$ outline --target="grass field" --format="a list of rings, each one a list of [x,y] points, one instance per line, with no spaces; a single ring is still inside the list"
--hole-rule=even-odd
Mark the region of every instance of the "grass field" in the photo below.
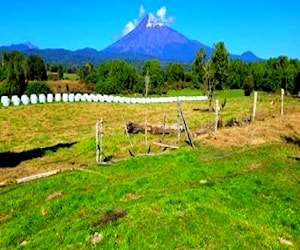
[[[196,150],[184,150],[170,153],[165,156],[136,158],[117,163],[112,166],[90,166],[81,171],[66,172],[57,176],[25,184],[0,189],[0,220],[1,224],[0,237],[0,246],[5,249],[13,249],[23,244],[30,249],[40,248],[55,249],[63,248],[74,249],[89,249],[93,247],[90,238],[96,231],[104,237],[97,245],[97,249],[192,249],[197,248],[216,249],[225,248],[242,249],[280,248],[280,239],[289,241],[297,248],[300,244],[300,215],[299,197],[300,164],[292,159],[287,159],[287,155],[295,153],[298,149],[294,146],[275,143],[257,147],[248,147],[241,149],[225,150],[201,147]]]
[[[300,138],[300,99],[285,97],[285,117],[280,117],[278,96],[259,93],[256,122],[244,127],[225,128],[194,138],[196,147],[192,149],[184,142],[184,132],[178,142],[175,134],[166,135],[165,142],[180,146],[179,150],[167,150],[163,155],[138,157],[120,161],[108,166],[96,166],[95,161],[95,124],[97,119],[104,117],[103,151],[107,155],[113,155],[113,160],[130,158],[129,149],[136,155],[146,153],[150,144],[152,153],[162,154],[162,149],[153,145],[154,141],[162,140],[161,135],[149,135],[147,146],[143,134],[131,136],[134,147],[130,147],[124,131],[124,120],[144,123],[146,111],[148,122],[152,124],[162,123],[165,112],[167,123],[177,123],[177,104],[134,105],[99,103],[56,103],[40,105],[0,108],[0,183],[13,183],[18,178],[55,169],[64,171],[55,176],[23,184],[13,184],[0,188],[0,249],[28,248],[69,249],[79,248],[118,249],[195,249],[203,248],[210,249],[231,248],[238,249],[285,248],[291,243],[296,250],[300,244],[300,185],[300,163],[287,156],[300,155],[300,145],[286,143],[285,136]],[[216,93],[220,100],[226,98],[227,102],[219,117],[225,122],[233,117],[242,117],[251,115],[252,98],[243,97],[242,90]],[[204,124],[214,120],[214,113],[200,111],[207,108],[207,102],[187,102],[182,104],[185,117],[192,133]],[[94,246],[90,237],[97,231],[104,238]],[[2,160],[10,158],[10,167]]]

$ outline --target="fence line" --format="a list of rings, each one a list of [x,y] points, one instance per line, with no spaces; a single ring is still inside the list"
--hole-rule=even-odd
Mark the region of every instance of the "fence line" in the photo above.
[[[145,112],[141,110],[140,114],[131,115],[129,119],[137,119],[141,124],[145,123],[150,124],[152,119],[157,121],[160,116],[162,124],[165,124],[169,121],[174,121],[174,123],[178,124],[178,115],[177,110],[175,102],[174,105],[168,111],[166,117],[164,109],[161,111],[155,111],[151,112],[151,109],[148,109],[147,116],[147,122],[144,118]],[[106,120],[108,124],[114,121],[113,126],[109,126],[105,127],[105,132],[109,141],[109,136],[116,132],[119,133],[124,132],[124,125],[127,121],[121,117],[113,117]],[[42,134],[49,133],[58,133],[63,131],[70,130],[78,128],[92,128],[95,124],[93,120],[92,122],[78,125],[68,126],[63,127],[58,129],[57,128],[47,129],[43,131],[38,130],[30,131],[32,133]],[[258,103],[258,108],[254,104],[257,103],[257,91],[254,94],[254,99],[252,114],[253,122],[256,116],[256,111],[262,113],[266,110],[260,111]],[[211,120],[213,120],[213,114],[215,115],[215,125],[219,119],[219,106],[217,101],[216,103],[215,112],[216,113],[211,113]],[[283,93],[281,93],[280,115],[283,115]],[[12,135],[16,138],[25,133],[19,132],[21,133],[15,133]],[[187,121],[187,123],[190,118],[194,118],[194,114],[185,117]],[[92,129],[90,135],[85,137],[84,139],[92,139]],[[277,110],[279,116],[278,105],[275,105],[272,110]],[[177,140],[180,140],[180,133],[176,133]],[[84,152],[90,152],[90,150],[95,150],[93,145],[93,149],[89,149]],[[164,117],[161,116],[162,112],[164,112]],[[81,153],[78,155],[82,155],[85,153]],[[199,116],[202,114],[198,112]],[[23,137],[22,140],[26,140]],[[249,116],[251,116],[250,113],[249,111]],[[32,138],[30,136],[28,139]],[[100,154],[102,151],[100,149]],[[270,111],[266,111],[267,112],[272,112]],[[118,126],[114,125],[118,124]]]

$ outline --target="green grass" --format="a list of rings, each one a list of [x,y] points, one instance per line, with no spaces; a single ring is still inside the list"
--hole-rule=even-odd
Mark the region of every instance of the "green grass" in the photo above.
[[[79,78],[79,76],[77,74],[73,73],[64,73],[63,75],[63,79],[68,80],[78,80]]]
[[[292,241],[295,247],[300,245],[300,195],[299,191],[300,167],[298,162],[288,158],[287,155],[294,154],[299,149],[294,145],[282,143],[241,149],[221,150],[200,146],[193,150],[185,149],[157,157],[146,156],[116,163],[110,166],[90,166],[86,169],[94,172],[75,171],[62,173],[56,176],[20,185],[13,185],[0,189],[0,248],[5,249],[17,249],[22,242],[27,242],[26,249],[89,249],[94,248],[88,237],[96,232],[103,234],[103,239],[95,248],[100,249],[221,249],[243,249],[280,248],[278,237]],[[107,224],[100,223],[101,219],[113,211],[126,211],[127,216]],[[61,192],[62,196],[47,201],[47,197],[55,192]]]
[[[194,89],[184,88],[186,89],[176,90],[168,90],[168,91],[167,95],[170,96],[197,96],[204,95],[203,91],[198,89]]]
[[[26,248],[31,249],[89,249],[93,248],[104,249],[224,249],[243,249],[280,248],[278,237],[292,241],[295,247],[300,246],[300,213],[299,192],[300,170],[299,162],[286,156],[299,155],[299,125],[298,121],[299,99],[285,97],[285,117],[281,120],[279,114],[279,95],[258,94],[258,115],[269,115],[265,122],[258,122],[237,130],[224,129],[195,141],[196,149],[192,151],[184,142],[184,133],[178,143],[175,134],[165,136],[166,143],[180,145],[180,150],[159,156],[148,156],[121,161],[109,166],[95,166],[95,121],[102,117],[104,121],[103,150],[106,155],[113,155],[115,159],[129,157],[128,148],[136,154],[146,152],[145,137],[141,134],[131,136],[134,146],[130,147],[124,129],[124,119],[144,124],[146,109],[148,123],[161,124],[165,113],[167,124],[177,123],[177,104],[134,105],[101,103],[54,103],[4,108],[0,108],[0,152],[18,153],[40,148],[45,149],[43,157],[22,160],[19,165],[9,168],[0,168],[0,182],[7,180],[12,181],[18,178],[55,169],[78,169],[29,183],[0,188],[0,249]],[[215,97],[222,101],[224,96],[228,102],[219,117],[224,120],[251,115],[252,97],[244,97],[241,90],[215,92]],[[192,133],[203,124],[214,120],[214,113],[201,111],[208,107],[208,102],[182,102],[183,112]],[[274,130],[282,135],[271,137],[271,141],[260,146],[216,149],[201,145],[205,140],[218,141],[220,146],[240,133],[251,138],[269,140],[263,133]],[[102,218],[126,210],[127,216],[111,223],[101,223]],[[161,140],[161,135],[148,135],[148,142],[151,146],[151,152],[162,152],[161,148],[153,146],[152,142]],[[103,234],[103,239],[95,248],[90,242],[89,237],[96,232]],[[72,147],[53,150],[50,146],[77,141]],[[189,89],[176,95],[199,95]],[[247,145],[237,136],[235,145]],[[63,195],[47,200],[54,193]],[[269,101],[275,99],[276,104],[271,106]],[[81,171],[77,168],[83,168],[93,172]],[[224,132],[225,138],[219,141]]]

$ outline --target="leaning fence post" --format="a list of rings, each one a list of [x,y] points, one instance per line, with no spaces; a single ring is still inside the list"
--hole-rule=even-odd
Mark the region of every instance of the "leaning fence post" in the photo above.
[[[253,107],[252,120],[251,118],[252,122],[254,122],[256,113],[257,98],[257,91],[255,91],[254,94],[254,100]]]
[[[281,89],[281,115],[282,117],[284,113],[283,109],[284,103],[284,89]]]
[[[177,136],[177,141],[180,141],[181,137],[180,124],[180,117],[179,112],[178,110],[177,119],[177,133],[176,138]]]
[[[162,142],[164,143],[165,138],[165,134],[166,120],[166,114],[164,109],[163,123],[163,133]]]
[[[219,100],[216,100],[215,113],[215,121],[214,130],[217,131],[219,118]]]

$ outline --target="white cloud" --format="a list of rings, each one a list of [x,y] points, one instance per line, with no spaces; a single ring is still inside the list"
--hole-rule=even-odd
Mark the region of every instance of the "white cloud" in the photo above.
[[[167,10],[166,6],[163,6],[159,9],[158,9],[156,13],[157,17],[162,23],[167,25],[173,22],[174,22],[174,18],[172,17],[166,17]]]
[[[145,15],[146,11],[146,10],[143,5],[140,5],[139,10],[139,17],[133,20],[128,22],[125,26],[122,33],[123,36],[127,35],[130,32],[135,29],[138,24]],[[162,6],[161,8],[157,10],[156,14],[156,18],[157,18],[159,22],[163,23],[164,25],[168,25],[175,21],[173,17],[168,17],[166,16],[167,12],[167,8],[166,6]]]
[[[162,6],[158,11],[157,9],[156,15],[162,20],[166,19],[165,18],[166,12],[167,11],[166,6]]]
[[[136,23],[135,25],[134,22],[131,21],[127,23],[124,28],[122,34],[125,35],[132,31],[136,27]]]
[[[139,18],[142,18],[143,17],[145,13],[145,9],[143,5],[140,5],[139,14]]]
[[[123,36],[127,35],[128,33],[135,29],[135,28],[143,17],[144,17],[145,11],[146,11],[143,5],[140,5],[139,12],[139,18],[132,20],[134,21],[129,21],[125,26],[122,33]]]

